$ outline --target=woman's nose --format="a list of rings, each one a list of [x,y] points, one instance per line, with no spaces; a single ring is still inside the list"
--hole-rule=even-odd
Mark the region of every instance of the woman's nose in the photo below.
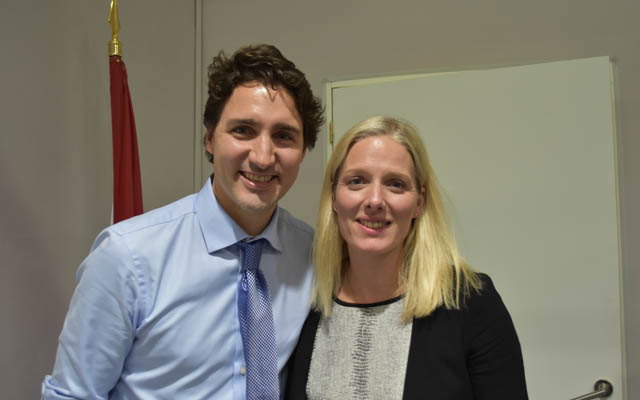
[[[382,186],[378,183],[371,183],[368,188],[366,192],[366,196],[365,203],[366,207],[370,209],[377,209],[382,208],[384,204],[383,197],[383,190]]]

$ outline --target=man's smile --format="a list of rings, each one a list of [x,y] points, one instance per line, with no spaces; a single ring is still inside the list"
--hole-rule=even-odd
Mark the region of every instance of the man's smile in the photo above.
[[[245,172],[241,171],[240,174],[245,178],[251,181],[259,183],[265,183],[270,181],[276,178],[276,175],[270,175],[272,174],[264,175],[259,175],[247,172]]]

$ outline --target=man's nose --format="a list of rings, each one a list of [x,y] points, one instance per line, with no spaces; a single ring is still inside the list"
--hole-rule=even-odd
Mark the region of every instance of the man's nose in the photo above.
[[[275,146],[269,134],[262,133],[253,140],[249,161],[252,167],[259,170],[264,170],[269,168],[275,163]]]

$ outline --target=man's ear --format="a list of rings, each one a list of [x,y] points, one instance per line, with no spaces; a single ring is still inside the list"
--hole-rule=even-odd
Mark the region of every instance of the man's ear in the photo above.
[[[209,130],[208,129],[205,135],[205,147],[208,153],[213,154],[213,132]]]

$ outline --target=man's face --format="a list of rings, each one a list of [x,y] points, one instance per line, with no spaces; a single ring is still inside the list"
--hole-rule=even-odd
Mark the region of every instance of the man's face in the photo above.
[[[279,87],[275,89],[257,82],[250,82],[236,87],[225,105],[213,134],[208,134],[205,147],[214,157],[214,171],[213,190],[218,201],[229,215],[250,234],[257,234],[266,226],[279,200],[289,189],[297,177],[299,167],[305,154],[303,143],[303,124],[293,99],[286,89]]]

